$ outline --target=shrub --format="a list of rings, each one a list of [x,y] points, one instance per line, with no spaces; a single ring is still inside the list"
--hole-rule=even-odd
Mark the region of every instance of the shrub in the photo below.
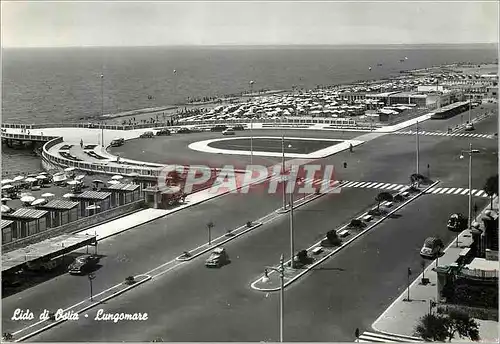
[[[249,220],[246,224],[247,227],[249,228],[253,226],[253,223],[250,221]]]
[[[302,250],[298,252],[296,257],[297,257],[298,262],[303,265],[308,264],[311,260],[310,256],[309,258],[308,255],[307,250]]]
[[[128,276],[125,280],[125,284],[130,285],[134,284],[136,282],[134,277],[132,276]]]
[[[399,194],[394,197],[394,201],[399,202],[403,202],[405,200],[404,196],[403,196]]]
[[[354,219],[350,221],[349,227],[356,228],[362,228],[366,226],[360,219]]]
[[[337,246],[341,244],[341,241],[337,234],[336,230],[332,230],[328,232],[326,236],[329,243],[333,246]]]

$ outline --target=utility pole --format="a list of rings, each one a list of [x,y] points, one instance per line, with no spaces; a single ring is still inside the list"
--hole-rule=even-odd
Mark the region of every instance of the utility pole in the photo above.
[[[290,267],[293,269],[295,267],[294,260],[294,230],[293,211],[293,203],[294,199],[293,190],[290,196],[290,248],[291,260]]]
[[[416,173],[419,174],[419,131],[418,122],[417,120],[416,127]]]
[[[103,90],[103,86],[104,76],[105,75],[101,74],[101,119],[104,120],[104,110]],[[101,131],[102,143],[102,147],[104,147],[104,127],[102,122],[101,125]]]
[[[283,210],[286,210],[286,181],[285,176],[286,178],[285,171],[285,147],[284,132],[282,132],[282,173],[281,178],[282,176],[283,197]]]

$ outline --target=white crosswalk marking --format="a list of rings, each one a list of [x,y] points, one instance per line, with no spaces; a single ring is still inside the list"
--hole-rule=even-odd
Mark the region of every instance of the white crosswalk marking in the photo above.
[[[461,192],[462,192],[463,188],[457,188],[457,190],[452,194],[457,194]]]
[[[364,331],[359,337],[359,342],[391,342],[389,343],[405,342],[418,343],[423,341],[415,337],[405,336],[394,334],[386,334]]]
[[[488,138],[490,139],[495,137],[492,135],[487,134],[467,133],[461,132],[462,129],[463,131],[464,126],[463,126],[456,129],[452,131],[454,132],[439,132],[425,131],[421,131],[420,130],[419,135],[426,136],[447,136],[452,137],[473,138]],[[417,133],[414,131],[398,131],[400,132],[395,132],[395,134],[406,135],[413,135]]]
[[[439,191],[443,189],[441,188],[437,188],[431,193],[435,194],[439,192]]]
[[[392,190],[398,190],[404,187],[404,185],[398,185],[397,187]]]
[[[427,191],[426,193],[433,193],[436,188],[434,187],[428,190]]]
[[[464,189],[464,191],[460,194],[463,195],[468,194],[469,190],[470,189]]]
[[[355,182],[350,182],[346,184],[345,183],[344,187],[349,187],[357,183]]]
[[[444,188],[438,193],[441,194],[442,194],[446,192],[449,188]]]
[[[455,188],[450,188],[450,190],[445,194],[451,194],[454,190],[455,192]]]
[[[383,184],[380,188],[382,189],[386,189],[387,187],[388,186],[393,184],[389,183],[385,183],[387,184]]]
[[[354,184],[350,186],[352,187],[357,187],[363,183],[361,182],[357,182]]]
[[[377,184],[373,187],[375,188],[379,188],[385,183],[380,183],[378,184]]]
[[[373,187],[376,183],[370,183],[366,185],[365,188],[369,188]]]

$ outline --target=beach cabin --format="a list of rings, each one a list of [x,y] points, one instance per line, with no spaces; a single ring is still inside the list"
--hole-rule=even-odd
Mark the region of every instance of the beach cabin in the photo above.
[[[4,244],[12,241],[13,239],[12,227],[14,222],[11,220],[7,220],[1,219],[2,240],[2,244]]]
[[[110,192],[90,191],[86,191],[82,193],[71,197],[70,196],[71,201],[81,202],[80,203],[78,214],[79,217],[84,217],[96,214],[110,209],[110,202],[111,194]]]
[[[53,200],[48,203],[44,205],[40,205],[35,208],[48,211],[50,212],[49,220],[50,218],[50,227],[58,227],[76,220],[79,218],[79,211],[78,207],[80,203],[66,200]]]
[[[102,191],[111,193],[110,201],[111,199],[111,207],[121,206],[138,200],[141,198],[140,191],[140,186],[135,184],[116,184],[108,186],[101,188],[101,192]]]
[[[48,222],[47,219],[49,214],[48,211],[35,209],[25,208],[21,208],[10,214],[2,214],[3,219],[9,220],[13,221],[12,226],[12,238],[13,240],[27,237],[46,230],[48,226]]]

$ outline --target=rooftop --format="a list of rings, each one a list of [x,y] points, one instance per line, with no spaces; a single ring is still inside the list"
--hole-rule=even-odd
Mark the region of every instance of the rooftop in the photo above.
[[[1,219],[1,229],[5,228],[9,226],[14,222],[10,220],[7,220]]]
[[[99,200],[103,200],[111,196],[111,193],[109,192],[88,191],[86,191],[81,194],[76,195],[71,197],[71,199],[77,199],[81,200],[84,199]]]
[[[11,214],[4,214],[3,216],[7,217],[8,218],[13,218],[32,219],[38,219],[46,215],[48,212],[44,210],[40,210],[27,208],[20,208],[13,213]]]
[[[467,268],[471,270],[476,270],[474,269],[485,271],[498,271],[500,265],[499,261],[495,260],[487,260],[483,258],[474,258],[471,263],[465,266],[465,268]]]
[[[79,202],[75,202],[64,200],[53,200],[48,203],[44,205],[39,206],[38,208],[57,209],[69,210],[79,205]]]
[[[116,185],[112,185],[102,188],[102,190],[107,190],[105,191],[112,190],[117,190],[130,191],[134,191],[138,189],[139,187],[139,185],[133,184],[114,184]]]

